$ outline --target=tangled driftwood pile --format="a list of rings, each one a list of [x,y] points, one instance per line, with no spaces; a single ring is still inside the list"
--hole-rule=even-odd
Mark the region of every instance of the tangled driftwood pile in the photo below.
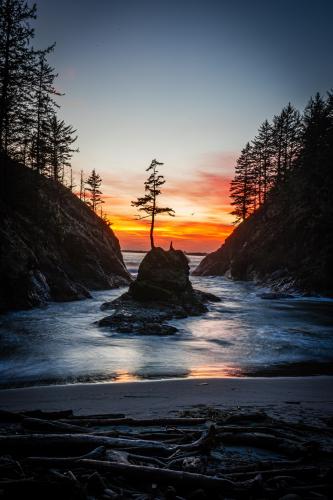
[[[333,436],[332,422],[318,422],[313,426],[273,419],[262,412],[245,413],[240,411],[226,412],[205,409],[199,417],[189,413],[177,418],[169,418],[138,420],[116,415],[74,416],[71,411],[44,413],[40,411],[21,413],[0,412],[0,499],[7,499],[106,499],[166,500],[187,499],[283,499],[288,500],[333,498],[332,450]]]

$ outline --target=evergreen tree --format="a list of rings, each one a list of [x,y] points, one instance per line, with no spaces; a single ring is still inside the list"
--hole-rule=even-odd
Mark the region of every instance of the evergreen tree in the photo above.
[[[166,182],[164,176],[159,174],[157,167],[164,164],[154,159],[146,170],[146,171],[150,173],[148,178],[144,184],[145,188],[145,194],[143,197],[139,197],[136,201],[132,201],[131,205],[138,208],[139,212],[143,212],[148,215],[143,216],[139,216],[139,219],[147,218],[151,218],[150,231],[150,241],[152,250],[155,247],[154,242],[154,228],[156,215],[165,213],[171,216],[175,216],[174,210],[168,207],[159,207],[157,204],[157,198],[161,193],[161,186]]]
[[[79,198],[80,200],[85,201],[85,187],[84,176],[84,172],[82,169],[80,172],[80,183]]]
[[[79,150],[72,147],[73,143],[77,140],[77,136],[74,135],[76,132],[71,125],[66,125],[64,121],[57,118],[56,115],[53,115],[48,126],[48,134],[46,138],[47,142],[47,148],[49,159],[49,163],[51,171],[51,177],[56,181],[61,181],[64,177],[66,167],[72,168],[70,161],[73,154]],[[73,189],[73,184],[71,181],[70,184]]]
[[[303,120],[304,124],[304,128],[302,144],[302,149],[296,169],[297,168],[302,170],[302,180],[303,184],[302,189],[306,194],[306,203],[310,204],[315,218],[321,216],[321,220],[326,221],[332,220],[333,215],[332,210],[333,174],[333,111],[332,94],[329,94],[326,102],[318,93],[309,102],[305,110]],[[305,221],[308,226],[311,232],[311,221]],[[325,232],[325,226],[322,229],[322,236]]]
[[[235,223],[245,220],[248,215],[252,212],[255,198],[255,192],[253,168],[252,149],[250,143],[247,143],[240,156],[237,161],[235,172],[235,178],[232,180],[230,190],[230,196],[232,199],[231,205],[234,205],[234,210],[230,213],[236,217]]]
[[[28,22],[36,18],[36,6],[29,7],[26,1],[22,0],[0,0],[0,149],[8,154],[14,149],[18,139],[19,126],[18,122],[29,101],[33,76],[33,70],[35,54],[30,45],[34,32]]]
[[[72,166],[70,164],[69,166],[70,171],[69,176],[69,185],[68,187],[72,193],[76,186],[74,183],[73,172]]]
[[[316,224],[312,219],[320,216],[323,221],[326,214],[329,219],[333,218],[333,206],[331,202],[333,186],[333,95],[330,91],[326,100],[318,94],[310,100],[302,116],[290,103],[284,108],[280,114],[275,116],[271,126],[266,119],[250,147],[249,143],[241,154],[237,162],[235,176],[231,184],[230,194],[234,209],[232,213],[236,216],[236,222],[243,220],[264,203],[270,190],[286,182],[296,169],[302,169],[302,176],[298,177],[298,188],[289,193],[296,205],[303,206],[309,204],[314,208],[313,213],[304,223],[310,233]],[[302,197],[298,200],[298,194],[302,192]],[[325,233],[325,228],[321,228],[321,234]]]
[[[35,129],[32,148],[32,167],[36,169],[39,173],[45,172],[47,163],[48,147],[48,137],[54,134],[53,126],[57,127],[59,122],[55,117],[55,110],[58,106],[55,101],[53,96],[61,94],[54,89],[54,81],[57,75],[54,73],[54,69],[47,63],[46,56],[53,50],[54,46],[52,46],[39,54],[38,62],[35,69],[35,89],[33,103],[33,111],[35,119]],[[56,180],[59,180],[57,176]]]
[[[86,202],[91,208],[94,212],[97,212],[98,206],[105,202],[101,198],[102,193],[100,188],[102,181],[101,177],[96,173],[95,169],[93,169],[89,177],[86,182],[87,186],[86,190],[90,193],[89,199]]]
[[[288,174],[292,169],[300,151],[302,128],[300,113],[289,103],[282,111],[281,113],[273,118],[272,134],[274,162],[274,177],[275,182],[279,183],[285,180]]]
[[[327,102],[327,104],[318,92],[313,99],[311,98],[304,112],[303,123],[304,121],[303,148],[301,158],[302,162],[307,165],[307,169],[311,168],[314,173],[317,169],[322,157],[322,153],[326,150],[327,146],[328,138],[327,134],[331,124],[330,115],[330,104],[332,97],[330,93]]]
[[[259,206],[265,202],[268,192],[272,185],[273,175],[273,169],[272,152],[273,154],[272,127],[266,119],[259,129],[258,133],[253,142],[253,157],[255,165],[254,170],[255,176],[257,180],[257,200]]]

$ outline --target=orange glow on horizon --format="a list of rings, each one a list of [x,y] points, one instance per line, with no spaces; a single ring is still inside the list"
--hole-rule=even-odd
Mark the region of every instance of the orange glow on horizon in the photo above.
[[[229,189],[231,177],[219,172],[207,172],[200,169],[195,171],[189,176],[170,178],[164,188],[159,202],[161,206],[171,206],[175,211],[175,217],[170,217],[163,215],[157,217],[154,231],[156,245],[168,248],[172,240],[175,247],[190,252],[211,252],[220,247],[233,230],[233,218],[230,214],[231,210],[229,195]],[[143,194],[145,174],[131,177],[130,181],[116,174],[101,171],[103,196],[103,202],[102,209],[112,225],[112,229],[119,240],[122,249],[145,250],[149,249],[149,219],[138,220],[136,209],[131,206],[131,201]]]
[[[157,219],[157,221],[154,232],[157,246],[168,248],[172,240],[175,247],[188,251],[195,251],[208,252],[216,249],[220,246],[233,230],[233,225],[225,224],[215,222],[191,221],[173,219],[167,220]],[[125,216],[107,216],[112,225],[112,229],[120,241],[122,249],[129,249],[146,250],[149,246],[149,221],[132,219]]]

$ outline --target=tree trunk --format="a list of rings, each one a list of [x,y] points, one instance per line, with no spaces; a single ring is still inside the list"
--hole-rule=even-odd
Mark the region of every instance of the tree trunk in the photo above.
[[[154,231],[155,213],[154,214],[155,208],[153,208],[152,219],[151,221],[150,236],[151,249],[155,248],[154,241],[153,231]]]

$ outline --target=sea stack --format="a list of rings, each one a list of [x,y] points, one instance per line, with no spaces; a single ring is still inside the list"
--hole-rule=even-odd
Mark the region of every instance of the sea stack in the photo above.
[[[178,330],[174,327],[163,323],[174,318],[183,318],[188,316],[204,314],[207,310],[206,301],[219,301],[218,297],[193,289],[189,276],[189,263],[187,257],[182,251],[171,248],[168,252],[159,247],[155,247],[146,255],[140,265],[136,280],[131,283],[128,291],[119,298],[110,303],[103,304],[102,309],[115,309],[114,313],[98,322],[102,326],[108,326],[117,331],[146,334],[171,334]]]

